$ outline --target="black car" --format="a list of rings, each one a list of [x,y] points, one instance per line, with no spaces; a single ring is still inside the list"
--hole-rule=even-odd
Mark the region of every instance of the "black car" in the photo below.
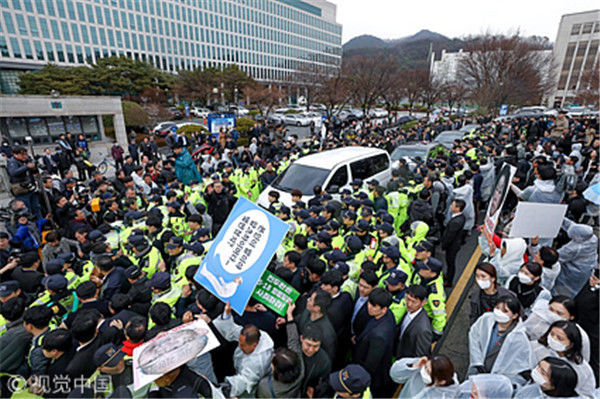
[[[170,116],[170,119],[178,120],[183,119],[183,112],[180,110],[176,108],[168,108],[168,110],[167,110]]]

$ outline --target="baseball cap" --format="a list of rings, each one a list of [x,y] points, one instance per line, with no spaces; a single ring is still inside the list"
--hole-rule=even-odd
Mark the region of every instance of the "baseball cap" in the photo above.
[[[193,252],[198,256],[203,254],[205,249],[203,245],[199,242],[195,242],[193,243],[188,245],[184,245],[184,248]]]
[[[334,213],[336,212],[336,206],[330,203],[326,205],[324,209],[328,212],[333,214]]]
[[[337,392],[345,392],[352,394],[362,393],[371,383],[371,376],[363,367],[357,364],[350,364],[341,370],[330,374],[329,377],[329,385]]]
[[[437,273],[441,272],[443,268],[443,266],[442,262],[435,258],[429,258],[428,260],[424,262],[425,264],[425,268]]]
[[[344,276],[348,274],[350,269],[347,263],[342,261],[338,261],[340,262],[336,262],[333,268],[339,271]]]
[[[117,346],[112,343],[108,343],[98,348],[95,352],[93,357],[94,363],[96,367],[104,366],[109,367],[113,367],[117,365],[125,356],[125,352],[121,351]]]
[[[170,240],[166,247],[168,248],[166,249],[175,249],[182,246],[183,244],[183,240],[181,237],[173,236]]]
[[[102,232],[96,229],[89,232],[87,238],[91,241],[95,242],[102,241],[106,241],[106,237],[102,234]]]
[[[344,189],[340,191],[340,195],[350,195],[352,193],[351,190],[350,190],[346,188],[347,189]]]
[[[372,179],[368,181],[367,184],[372,185],[378,186],[379,185],[379,181],[376,179]]]
[[[358,199],[362,201],[363,200],[368,199],[368,194],[364,192],[360,191],[362,192],[359,192],[356,196]]]
[[[310,218],[310,216],[309,212],[305,209],[301,209],[299,210],[294,212],[294,215],[299,218],[304,220]]]
[[[46,265],[45,269],[47,274],[50,275],[58,274],[61,272],[64,265],[64,260],[60,258],[54,258],[56,259],[49,260],[46,264]]]
[[[14,280],[10,280],[4,282],[0,284],[0,297],[6,297],[8,296],[20,288],[20,285],[18,281]]]
[[[360,179],[356,178],[358,179],[353,179],[351,183],[352,186],[361,186],[363,183],[362,179]]]
[[[323,209],[323,207],[315,205],[314,205],[310,207],[308,211],[311,213],[314,213],[319,214]]]
[[[340,224],[337,220],[331,219],[326,225],[326,229],[329,230],[337,230],[340,228]]]
[[[384,222],[376,226],[377,229],[386,232],[386,233],[391,235],[394,231],[394,228],[390,223]]]
[[[152,288],[163,289],[167,289],[170,285],[170,274],[167,272],[158,272],[154,274],[149,282],[149,284]]]
[[[395,269],[390,272],[390,273],[386,280],[385,280],[387,284],[394,285],[396,285],[400,283],[405,283],[408,278],[408,276],[406,273],[399,269]]]
[[[147,245],[148,244],[144,236],[140,235],[131,235],[129,239],[129,244],[130,244],[134,247],[139,250],[144,249]]]
[[[284,205],[280,207],[279,212],[288,215],[290,215],[291,210],[290,209],[290,208]]]
[[[323,231],[322,231],[317,234],[315,239],[317,242],[321,242],[328,243],[331,241],[331,237],[327,232]]]
[[[418,252],[424,251],[428,251],[430,252],[432,251],[434,247],[433,244],[426,240],[424,240],[415,246],[415,250]]]
[[[197,230],[197,235],[201,237],[208,235],[210,236],[210,230],[207,228],[201,228]]]
[[[354,235],[349,235],[346,240],[346,244],[351,251],[357,251],[363,248],[363,244],[361,239],[358,237]]]
[[[381,252],[387,256],[394,260],[398,260],[400,256],[400,254],[399,249],[394,246],[390,245],[381,249]]]
[[[45,288],[52,291],[59,291],[67,287],[68,281],[63,275],[59,274],[55,274],[53,275],[44,277],[41,281]]]
[[[346,254],[340,250],[338,249],[333,249],[335,250],[325,253],[324,257],[329,261],[335,262],[344,261],[347,259]]]
[[[342,215],[344,218],[348,218],[354,220],[355,220],[357,216],[355,211],[349,210],[345,210]]]
[[[177,201],[172,201],[167,204],[167,207],[170,207],[175,209],[179,209],[181,206],[181,204]]]
[[[73,252],[68,252],[66,253],[62,253],[57,256],[57,258],[62,259],[64,263],[70,263],[74,262],[76,258],[76,254]]]
[[[370,207],[366,207],[366,206],[362,208],[361,212],[361,216],[371,216],[372,214],[372,209]]]
[[[137,266],[133,265],[131,266],[130,266],[125,270],[125,274],[126,278],[131,279],[133,280],[138,278],[142,273],[141,269]]]
[[[364,219],[359,219],[355,226],[358,230],[363,231],[369,231],[371,226],[369,222],[368,221]]]

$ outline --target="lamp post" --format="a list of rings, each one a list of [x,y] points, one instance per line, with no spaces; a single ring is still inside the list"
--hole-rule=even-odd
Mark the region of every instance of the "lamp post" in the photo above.
[[[225,105],[224,94],[224,83],[221,83],[221,105],[223,106]]]
[[[212,91],[215,96],[215,98],[214,102],[216,103],[217,101],[217,97],[219,90],[216,86]]]

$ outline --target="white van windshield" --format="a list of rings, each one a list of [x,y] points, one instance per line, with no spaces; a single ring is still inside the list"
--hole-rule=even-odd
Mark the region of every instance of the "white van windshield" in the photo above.
[[[314,186],[321,185],[321,187],[332,170],[293,163],[286,170],[273,181],[272,186],[275,188],[285,192],[290,192],[295,189],[299,189],[305,195],[312,195]]]

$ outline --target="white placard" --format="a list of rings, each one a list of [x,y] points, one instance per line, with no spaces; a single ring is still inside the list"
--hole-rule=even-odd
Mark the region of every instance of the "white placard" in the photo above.
[[[557,236],[568,207],[567,205],[542,203],[526,202],[520,201],[517,206],[516,213],[509,236],[513,237],[532,238],[538,236],[541,238],[553,238]]]
[[[207,352],[219,346],[218,340],[204,320],[198,319],[194,321],[178,326],[161,334],[133,350],[133,365],[134,387],[136,391],[170,371]]]

